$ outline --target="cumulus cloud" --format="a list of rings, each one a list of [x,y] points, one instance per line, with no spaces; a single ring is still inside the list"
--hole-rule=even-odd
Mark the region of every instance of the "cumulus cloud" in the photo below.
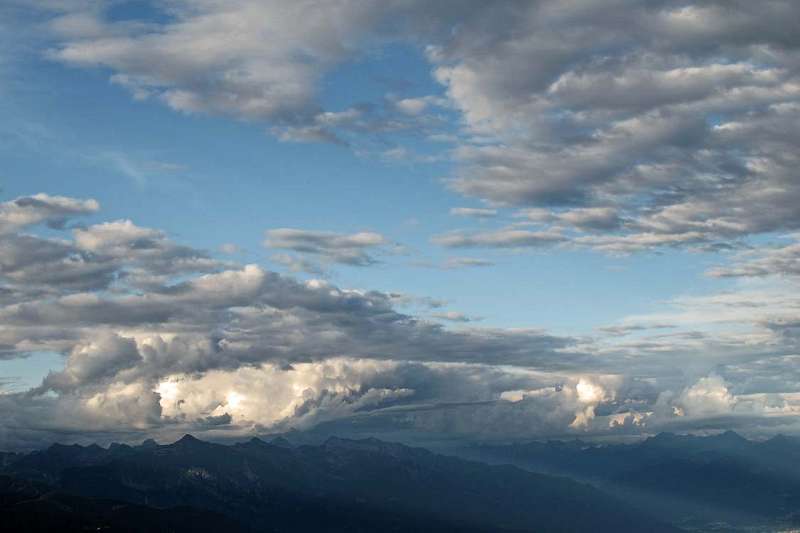
[[[723,425],[747,418],[752,429],[762,420],[790,420],[800,412],[795,359],[800,343],[797,291],[792,277],[773,277],[723,293],[676,298],[658,313],[629,317],[618,325],[608,326],[601,337],[564,337],[533,329],[478,328],[469,323],[474,318],[455,312],[435,311],[431,318],[462,324],[457,330],[398,310],[404,299],[395,294],[342,288],[321,280],[300,281],[268,271],[259,266],[215,263],[203,252],[173,242],[162,232],[122,220],[76,228],[56,240],[36,235],[36,226],[0,237],[3,290],[0,294],[0,357],[12,358],[45,351],[63,353],[64,366],[49,373],[39,386],[25,392],[10,390],[0,396],[0,440],[16,447],[53,434],[83,436],[162,434],[191,430],[240,434],[333,424],[358,419],[377,430],[487,438],[531,438],[544,435],[636,433],[704,424],[713,418]],[[287,247],[312,256],[359,253],[384,239],[372,236],[288,232],[275,235]]]
[[[690,416],[725,414],[730,413],[736,401],[729,391],[724,379],[716,375],[712,374],[706,377],[699,379],[696,383],[682,391],[676,403],[680,406],[676,408],[681,415]]]
[[[86,215],[96,212],[99,208],[99,204],[94,199],[81,200],[60,196],[53,196],[43,193],[30,196],[17,198],[11,201],[0,203],[0,235],[8,234],[31,225],[45,223],[52,227],[59,228],[70,218],[80,215]]]
[[[223,264],[209,257],[206,253],[176,244],[159,231],[139,227],[127,220],[100,224],[72,230],[73,240],[55,239],[20,233],[0,236],[0,279],[6,283],[6,289],[18,290],[19,296],[26,292],[28,298],[57,294],[67,291],[75,292],[107,288],[116,283],[142,286],[159,285],[175,274],[195,272],[210,272],[222,268]],[[37,221],[50,223],[52,219],[46,218]],[[59,212],[58,216],[61,221],[64,215]],[[96,209],[96,203],[91,206]]]
[[[135,366],[142,361],[135,342],[129,338],[124,338],[109,332],[103,332],[95,338],[82,342],[74,347],[68,357],[63,371],[51,372],[45,379],[42,385],[43,390],[64,391],[88,383],[101,384],[104,379],[112,377],[121,371]]]
[[[51,242],[56,252],[51,252],[44,237],[16,233],[0,237],[3,246],[17,247],[13,268],[3,272],[4,291],[0,307],[0,344],[3,358],[23,357],[33,352],[61,352],[64,356],[64,369],[52,371],[36,389],[3,398],[4,407],[15,411],[3,431],[12,426],[35,431],[20,413],[41,410],[48,411],[38,422],[52,430],[112,431],[114,416],[120,426],[132,431],[154,430],[174,422],[209,427],[235,426],[241,418],[237,405],[255,401],[251,394],[262,394],[261,403],[273,397],[273,391],[237,391],[240,399],[180,417],[163,402],[170,380],[202,380],[204,376],[231,376],[246,369],[269,368],[281,377],[292,368],[324,373],[329,360],[344,357],[355,367],[368,360],[373,367],[397,368],[400,363],[418,368],[440,364],[503,364],[551,370],[573,366],[587,356],[569,351],[575,340],[538,331],[466,328],[454,332],[437,323],[397,311],[397,295],[340,288],[320,280],[302,282],[250,265],[241,266],[213,262],[204,253],[172,242],[163,233],[122,220],[74,229],[69,238]],[[292,396],[293,408],[274,420],[322,420],[409,398],[415,389],[401,376],[370,386],[357,382],[345,390],[322,386],[312,395]],[[303,236],[279,234],[286,246],[332,254],[383,242],[381,237],[368,234]],[[53,254],[59,257],[75,254],[88,265],[102,265],[108,276],[84,273],[94,284],[65,283],[60,277],[39,274],[44,265],[51,263]],[[69,428],[59,426],[60,416],[69,416]],[[268,424],[266,418],[249,424]],[[35,294],[31,283],[38,280]]]

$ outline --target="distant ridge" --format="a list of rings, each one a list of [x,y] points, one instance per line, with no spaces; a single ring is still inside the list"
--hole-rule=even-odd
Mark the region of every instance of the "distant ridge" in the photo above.
[[[15,479],[47,484],[52,489],[92,500],[107,499],[164,509],[186,506],[228,516],[243,527],[258,531],[487,531],[510,532],[533,531],[676,531],[671,526],[665,525],[591,487],[562,478],[530,473],[510,466],[491,466],[371,438],[358,440],[331,437],[319,446],[292,446],[287,439],[273,439],[270,443],[256,438],[230,446],[206,442],[188,434],[171,444],[115,445],[106,449],[98,446],[57,446],[18,457],[3,470]]]
[[[490,463],[512,464],[530,471],[565,476],[589,482],[612,493],[625,494],[627,499],[645,501],[645,507],[662,518],[693,514],[708,523],[725,519],[730,523],[775,524],[788,527],[800,525],[800,439],[779,435],[763,441],[750,441],[732,430],[706,436],[661,433],[634,444],[600,444],[551,441],[469,447],[461,451],[464,456]],[[664,503],[668,497],[671,504],[665,507]]]

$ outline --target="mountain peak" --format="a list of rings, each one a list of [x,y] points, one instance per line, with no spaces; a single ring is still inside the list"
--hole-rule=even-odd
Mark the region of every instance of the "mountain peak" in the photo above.
[[[398,457],[412,455],[418,453],[420,449],[413,448],[397,443],[383,441],[374,437],[370,437],[361,439],[350,439],[332,436],[325,441],[322,446],[327,449],[341,450],[345,450],[383,454]]]
[[[280,436],[269,441],[270,444],[274,446],[282,447],[287,448],[291,448],[293,447],[292,443],[285,438]]]
[[[141,448],[146,449],[152,449],[158,447],[158,443],[153,439],[151,438],[147,438],[149,439],[144,440],[140,446]]]
[[[252,448],[261,448],[269,446],[265,441],[257,437],[253,437],[248,440],[242,443],[238,443],[237,446],[247,447]]]
[[[324,441],[323,446],[326,447],[352,447],[352,446],[362,442],[363,441],[351,439],[347,439],[336,436],[330,436]]]
[[[48,450],[56,450],[73,449],[71,450],[77,449],[81,449],[84,447],[76,443],[69,445],[56,442],[52,444],[48,447]]]
[[[661,432],[649,438],[646,440],[661,441],[670,441],[675,440],[679,437],[677,434],[670,432]]]
[[[190,434],[186,434],[173,444],[189,445],[197,444],[203,442]]]
[[[728,430],[718,436],[718,438],[728,441],[733,442],[744,442],[748,440],[733,430]]]

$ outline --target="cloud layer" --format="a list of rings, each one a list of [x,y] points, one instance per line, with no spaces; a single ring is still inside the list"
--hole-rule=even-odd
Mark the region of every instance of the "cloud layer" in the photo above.
[[[54,219],[42,212],[42,203],[99,208],[95,201],[38,196],[34,203],[23,198],[0,204],[0,212],[14,212],[15,231],[0,235],[1,261],[0,342],[2,358],[18,358],[41,352],[63,353],[64,364],[29,391],[0,393],[0,443],[5,447],[35,446],[58,435],[72,439],[139,438],[142,434],[172,435],[190,430],[218,435],[240,435],[328,425],[344,430],[356,421],[369,431],[468,438],[531,438],[545,435],[639,433],[666,427],[733,427],[745,419],[750,432],[776,426],[794,431],[800,404],[800,378],[794,370],[798,359],[797,280],[781,272],[757,274],[763,286],[700,297],[675,299],[662,313],[634,317],[602,329],[594,336],[564,337],[533,329],[472,328],[464,314],[437,312],[433,317],[462,324],[457,330],[397,310],[398,295],[336,287],[322,280],[300,281],[253,266],[223,262],[202,251],[176,244],[162,232],[122,220],[69,228],[70,217],[81,216],[86,209],[57,210],[61,238],[44,237],[38,228]],[[325,252],[374,242],[357,236],[312,235],[309,242]],[[760,260],[755,249],[742,261],[770,264],[775,248],[764,248]]]
[[[0,358],[34,357],[39,352],[59,352],[65,361],[30,391],[0,393],[0,447],[23,447],[62,435],[73,438],[195,431],[239,434],[354,422],[375,430],[485,438],[641,433],[666,428],[746,428],[750,431],[798,430],[800,336],[797,231],[800,227],[800,151],[800,3],[785,0],[707,2],[634,0],[505,2],[439,1],[153,1],[145,19],[123,18],[107,2],[36,2],[46,22],[47,58],[64,65],[105,71],[135,99],[156,101],[179,113],[202,113],[253,122],[283,141],[332,142],[391,160],[448,161],[446,187],[484,207],[452,207],[451,222],[474,226],[442,232],[431,239],[441,247],[501,249],[584,247],[615,254],[674,248],[734,251],[707,273],[730,283],[726,292],[676,297],[656,312],[630,317],[582,336],[556,335],[536,329],[476,328],[457,312],[436,312],[431,317],[462,324],[453,328],[399,310],[399,296],[284,276],[256,264],[242,265],[173,241],[165,232],[126,220],[94,222],[100,208],[95,200],[38,194],[0,203]],[[387,94],[375,101],[327,107],[319,94],[327,75],[390,43],[419,50],[441,91],[430,95]],[[294,272],[322,273],[331,265],[369,266],[393,248],[389,237],[369,231],[349,233],[272,227],[263,239],[276,261]],[[439,147],[435,154],[417,158],[394,135],[413,133]],[[492,265],[484,257],[451,257],[425,265],[446,269]]]
[[[269,131],[286,140],[347,143],[392,131],[425,130],[436,118],[430,107],[449,108],[461,115],[455,147],[448,156],[456,166],[448,185],[454,190],[499,206],[538,207],[540,222],[576,230],[566,237],[574,243],[616,253],[672,247],[729,245],[754,234],[800,228],[800,190],[796,176],[800,115],[800,42],[792,22],[800,16],[797,4],[788,0],[713,2],[610,0],[604,2],[556,1],[494,3],[402,0],[383,2],[268,2],[207,0],[202,2],[152,2],[159,16],[148,20],[117,20],[94,2],[79,2],[51,11],[49,25],[54,41],[48,57],[68,65],[110,68],[113,82],[128,88],[136,99],[155,99],[180,112],[216,114],[263,122]],[[357,103],[346,109],[325,109],[318,94],[325,76],[366,53],[394,42],[422,50],[443,94],[408,97],[387,94],[383,102]],[[454,208],[453,215],[492,218],[495,209]],[[478,237],[470,240],[477,247],[497,241]],[[396,146],[382,152],[408,154],[407,147]]]

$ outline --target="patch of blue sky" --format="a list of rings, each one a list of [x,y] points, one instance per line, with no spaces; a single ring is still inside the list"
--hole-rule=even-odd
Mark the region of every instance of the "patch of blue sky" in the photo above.
[[[24,358],[6,359],[0,359],[0,393],[20,392],[39,385],[48,372],[62,369],[64,359],[60,354],[53,352],[34,352]]]
[[[444,250],[429,243],[432,235],[455,229],[497,228],[511,221],[508,215],[485,223],[448,215],[450,207],[479,204],[447,189],[442,180],[453,173],[452,163],[443,157],[433,162],[368,155],[334,144],[281,142],[267,133],[267,124],[174,112],[157,100],[135,101],[126,89],[109,82],[109,71],[70,68],[41,57],[14,67],[14,74],[24,81],[0,105],[5,116],[0,153],[4,161],[2,198],[43,192],[98,199],[103,210],[86,221],[129,218],[139,225],[162,229],[178,241],[214,251],[223,243],[234,243],[245,251],[241,258],[275,268],[262,244],[265,229],[287,227],[348,233],[365,230],[376,231],[405,246],[411,254],[380,256],[385,264],[371,268],[336,267],[332,280],[345,286],[396,291],[449,301],[454,310],[484,318],[483,325],[552,328],[559,331],[579,332],[642,312],[678,294],[708,291],[727,282],[704,277],[703,273],[719,256],[667,250],[663,253],[613,257],[590,251],[546,250],[520,253],[486,250]],[[360,103],[384,104],[390,92],[398,98],[442,95],[444,89],[431,77],[430,66],[418,49],[404,44],[390,44],[340,66],[323,78],[318,91],[323,108],[340,111]],[[405,147],[411,154],[441,156],[449,148],[411,131],[389,135],[386,148]],[[455,255],[494,260],[495,267],[442,270],[413,266],[421,261],[440,263]],[[433,109],[444,118],[444,132],[458,133],[459,121],[455,110]],[[116,16],[135,18],[135,11]]]

